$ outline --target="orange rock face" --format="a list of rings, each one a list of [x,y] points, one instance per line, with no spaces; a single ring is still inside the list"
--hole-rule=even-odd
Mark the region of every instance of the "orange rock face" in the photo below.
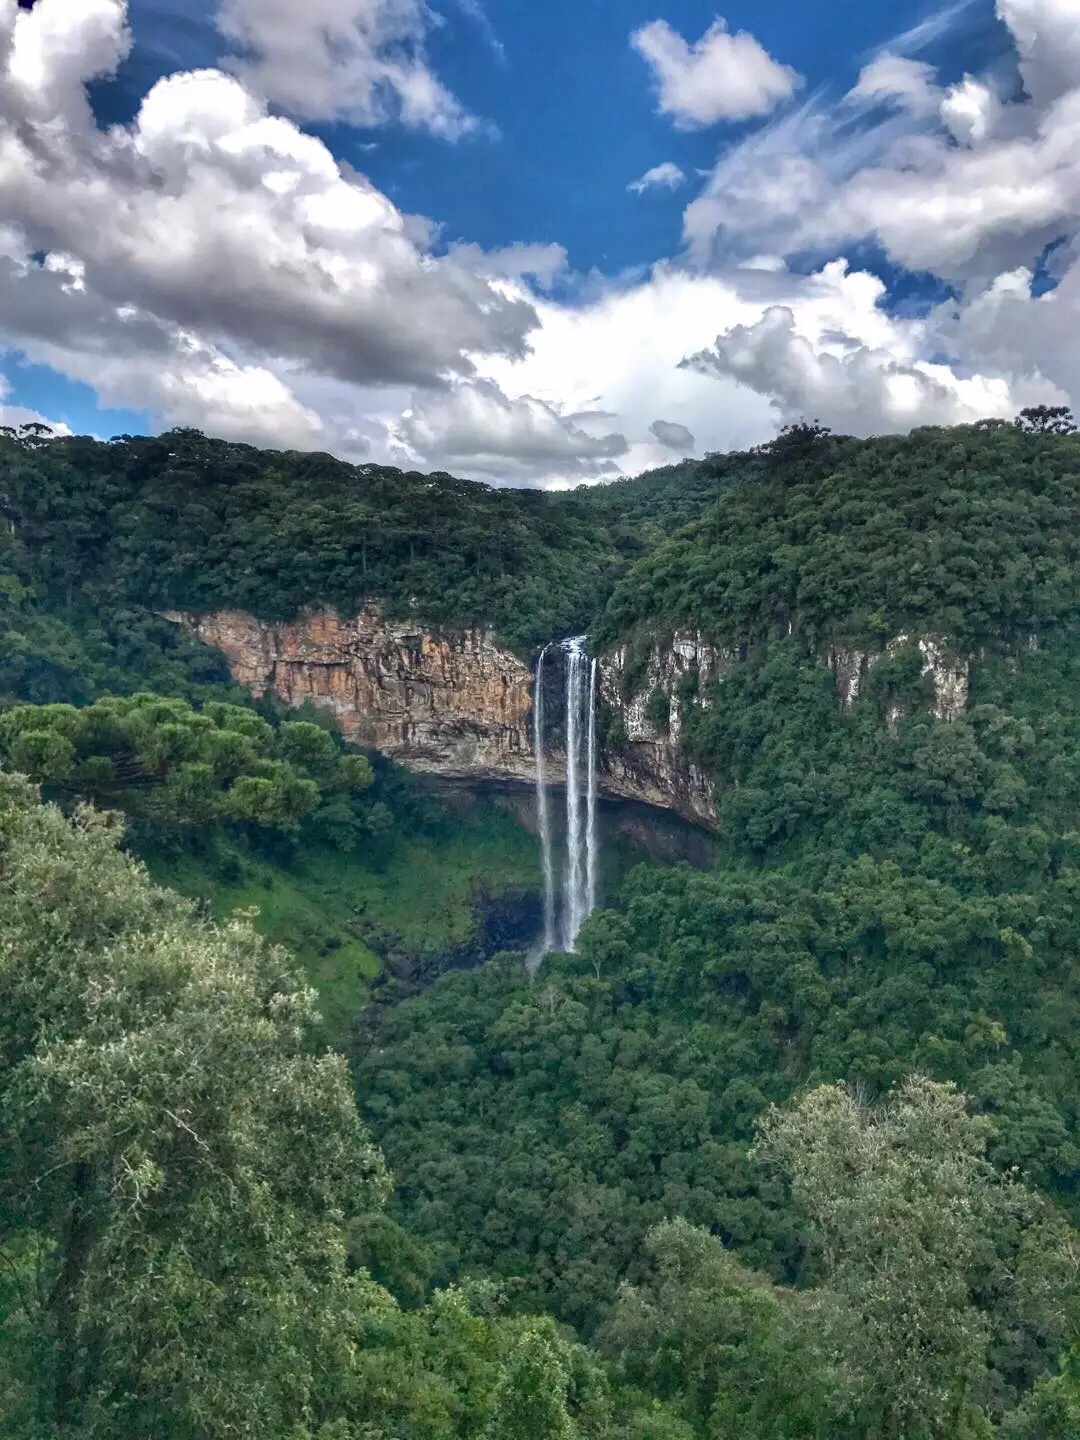
[[[371,605],[349,620],[331,611],[312,611],[288,623],[264,622],[241,610],[200,615],[174,612],[167,616],[224,653],[234,680],[259,696],[270,691],[294,708],[308,701],[333,712],[346,739],[359,746],[378,751],[413,770],[457,780],[535,783],[535,759],[532,735],[532,673],[516,655],[500,647],[486,630],[436,631],[414,621],[390,619]],[[667,808],[708,827],[715,827],[714,782],[678,752],[676,725],[664,736],[643,719],[652,683],[663,683],[672,694],[684,657],[677,638],[672,649],[656,652],[656,674],[642,694],[623,700],[620,679],[626,656],[620,650],[600,663],[604,702],[621,716],[628,741],[616,752],[599,754],[598,785],[604,794]],[[547,777],[553,785],[565,781],[565,756],[555,748],[546,757]],[[701,667],[713,662],[695,650],[691,659]]]
[[[169,614],[226,655],[233,678],[258,696],[270,690],[292,707],[309,701],[334,713],[347,740],[377,750],[420,771],[468,779],[532,778],[531,709],[531,671],[515,656],[497,645],[488,632],[474,629],[437,634],[409,621],[389,620],[372,606],[348,620],[331,611],[313,612],[290,623],[263,622],[242,611],[224,611],[205,615]]]

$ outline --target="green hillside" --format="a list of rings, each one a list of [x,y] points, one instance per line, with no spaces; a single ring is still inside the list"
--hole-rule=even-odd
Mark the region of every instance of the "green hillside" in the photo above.
[[[756,452],[685,464],[588,492],[519,492],[214,442],[188,432],[116,442],[0,439],[0,769],[30,773],[60,810],[42,809],[23,782],[0,775],[0,1068],[3,1108],[0,1434],[227,1440],[992,1440],[1074,1440],[1080,1432],[1080,1308],[1074,1226],[1080,1218],[1080,633],[1077,602],[1080,438],[993,424],[861,442],[800,426]],[[284,619],[309,602],[354,608],[367,597],[436,624],[489,623],[525,657],[537,643],[587,628],[593,653],[625,645],[632,680],[680,629],[721,652],[720,672],[682,675],[679,749],[717,779],[715,865],[613,864],[607,905],[587,919],[576,950],[526,975],[517,942],[477,951],[478,901],[537,902],[537,845],[496,800],[450,805],[384,762],[348,753],[324,718],[255,704],[229,684],[219,657],[155,618],[157,608],[235,606]],[[120,811],[154,878],[206,903],[194,911],[153,885],[78,802]],[[297,997],[289,961],[228,915],[255,905],[263,933],[291,950],[321,994],[322,1021]],[[345,1050],[351,1072],[305,1068],[329,1035]],[[934,667],[963,678],[963,694],[943,708]],[[860,682],[842,705],[835,670],[845,664]],[[666,696],[647,706],[662,728]]]

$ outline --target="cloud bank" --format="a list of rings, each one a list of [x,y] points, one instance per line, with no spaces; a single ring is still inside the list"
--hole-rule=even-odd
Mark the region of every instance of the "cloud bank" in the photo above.
[[[404,212],[302,124],[329,117],[421,127],[451,143],[474,123],[432,73],[425,42],[436,20],[417,0],[223,1],[218,21],[234,47],[229,69],[173,73],[152,86],[129,125],[98,128],[86,85],[115,71],[130,48],[125,0],[42,0],[30,11],[0,0],[0,344],[91,385],[103,404],[147,411],[158,425],[193,425],[226,437],[480,475],[497,483],[573,484],[670,462],[673,453],[751,445],[802,413],[857,434],[1013,414],[1022,403],[1080,400],[1080,149],[1080,19],[1071,0],[997,0],[1013,41],[1021,91],[985,74],[946,84],[917,57],[918,37],[898,37],[833,105],[818,95],[792,104],[799,78],[748,36],[716,23],[692,46],[660,20],[631,37],[650,67],[660,108],[680,130],[770,115],[721,151],[683,214],[683,251],[630,276],[574,275],[561,244],[439,245],[438,224]],[[950,298],[918,316],[895,311],[883,281],[844,258],[869,241],[900,267],[928,272],[953,286]],[[691,183],[674,159],[631,182],[637,194]],[[1052,284],[1035,268],[1049,245]]]

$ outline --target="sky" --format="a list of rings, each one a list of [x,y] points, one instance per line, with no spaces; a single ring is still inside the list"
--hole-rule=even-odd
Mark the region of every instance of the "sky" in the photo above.
[[[229,439],[469,476],[495,484],[569,486],[757,443],[803,416],[860,436],[1013,415],[1025,405],[1080,400],[1080,0],[968,0],[935,9],[917,0],[718,0],[475,0],[0,0],[0,423],[45,422],[100,437],[189,426]]]

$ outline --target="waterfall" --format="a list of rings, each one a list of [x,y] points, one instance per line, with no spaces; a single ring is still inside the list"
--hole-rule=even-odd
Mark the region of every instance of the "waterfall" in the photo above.
[[[566,676],[566,773],[567,845],[563,913],[563,949],[571,952],[584,917],[583,841],[581,825],[580,748],[582,711],[584,699],[584,637],[575,637],[563,644],[567,655]]]
[[[545,750],[545,663],[553,644],[543,647],[537,665],[533,704],[533,731],[538,825],[544,881],[544,931],[526,962],[534,974],[544,956],[560,944],[565,951],[573,951],[581,924],[596,905],[599,846],[597,831],[597,751],[596,718],[598,662],[587,658],[585,635],[558,642],[565,664],[566,802],[566,849],[562,888],[557,911],[554,851]]]
[[[598,669],[598,661],[593,657],[590,667],[587,746],[587,817],[586,840],[586,900],[583,917],[587,915],[596,907],[597,877],[596,809],[597,791],[596,758],[596,700]]]
[[[544,882],[544,909],[543,954],[549,952],[555,945],[555,887],[552,836],[545,773],[543,741],[543,678],[545,657],[550,646],[545,646],[540,655],[537,668],[533,707],[534,746],[536,758],[536,787],[538,819]]]

